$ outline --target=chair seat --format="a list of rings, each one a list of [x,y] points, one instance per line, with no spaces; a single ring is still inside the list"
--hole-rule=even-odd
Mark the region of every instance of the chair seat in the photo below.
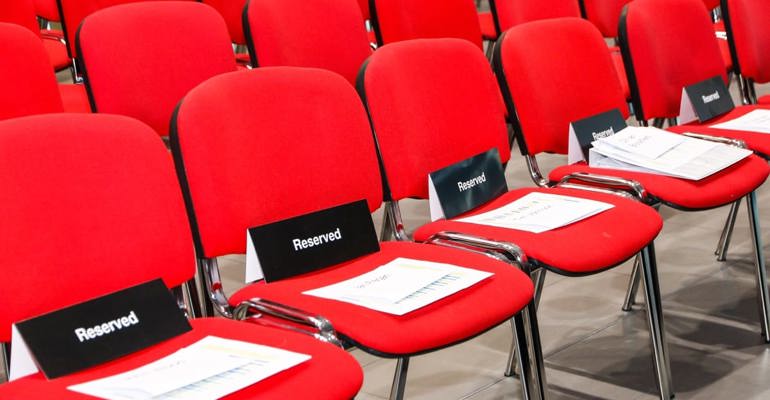
[[[77,373],[48,381],[40,373],[0,386],[0,398],[7,400],[46,399],[93,399],[93,397],[67,390],[67,386],[127,371],[158,359],[209,335],[272,346],[311,355],[312,359],[223,398],[228,400],[245,399],[352,399],[362,385],[363,374],[360,367],[353,357],[340,349],[301,334],[218,318],[208,318],[190,321],[194,330],[157,345],[111,362]]]
[[[613,46],[609,48],[609,49],[612,60],[615,66],[618,77],[621,84],[622,91],[626,99],[630,99],[630,89],[622,56],[622,54],[617,46]]]
[[[762,96],[757,99],[758,104],[770,105],[770,95],[764,95],[766,96]]]
[[[41,32],[40,30],[41,35],[45,37],[46,36],[60,40],[64,39],[64,35],[62,30],[56,29],[41,29]]]
[[[590,172],[636,180],[642,184],[649,194],[671,207],[684,210],[703,210],[717,207],[731,203],[750,193],[762,184],[767,177],[770,170],[766,161],[756,156],[751,156],[725,170],[698,181],[687,180],[653,174],[612,169],[598,168],[592,168],[583,163],[559,167],[553,170],[549,176],[552,181],[557,181],[566,175],[576,172]]]
[[[478,15],[482,36],[484,40],[496,40],[498,36],[495,26],[494,21],[494,17],[492,13],[488,11],[484,12],[479,12]]]
[[[91,109],[86,90],[84,85],[80,84],[59,84],[58,86],[62,100],[64,111],[71,113],[91,113]]]
[[[260,283],[250,284],[230,297],[231,304],[235,305],[246,299],[257,297],[295,306],[311,313],[322,315],[329,319],[341,337],[363,350],[379,356],[391,357],[415,355],[445,347],[476,336],[512,317],[532,299],[533,285],[528,276],[515,267],[483,255],[455,249],[407,242],[382,242],[380,251],[337,266],[268,284]],[[494,275],[469,288],[402,316],[398,316],[372,310],[351,304],[302,294],[303,291],[321,287],[357,276],[372,270],[398,257],[410,258],[458,265],[495,273]]]
[[[671,131],[679,133],[686,132],[692,132],[738,139],[745,141],[748,147],[757,152],[764,155],[770,155],[770,135],[762,133],[712,128],[709,126],[719,123],[734,119],[754,110],[759,109],[770,109],[770,105],[749,105],[745,106],[739,106],[730,112],[720,117],[708,121],[704,124],[700,124],[696,122],[667,128]]]
[[[443,231],[459,232],[478,236],[497,241],[516,243],[521,248],[531,261],[562,274],[571,275],[582,275],[594,273],[613,267],[625,261],[637,253],[657,236],[662,227],[662,221],[659,215],[650,207],[643,204],[623,199],[617,196],[570,189],[551,189],[527,188],[513,190],[477,209],[461,217],[482,213],[508,204],[532,192],[543,192],[580,197],[610,203],[616,206],[607,211],[564,227],[536,234],[529,232],[462,222],[454,220],[440,220],[429,223],[418,228],[414,235],[416,241],[426,241],[431,235]],[[611,242],[612,246],[600,245],[603,241]]]
[[[236,62],[239,64],[245,64],[247,65],[251,63],[250,57],[248,53],[235,53]]]
[[[61,42],[55,39],[43,38],[41,40],[53,66],[55,71],[63,70],[67,68],[71,65],[71,61],[67,53],[66,46]]]

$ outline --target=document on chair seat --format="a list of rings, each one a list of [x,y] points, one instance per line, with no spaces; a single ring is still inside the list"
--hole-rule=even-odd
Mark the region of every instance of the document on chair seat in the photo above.
[[[69,390],[109,400],[169,399],[214,400],[244,388],[268,377],[306,361],[312,357],[307,355],[261,345],[211,336],[207,337],[168,356],[146,365],[124,373],[68,387]]]
[[[616,168],[648,173],[652,173],[692,180],[700,180],[722,170],[751,155],[751,151],[737,147],[676,134],[653,128],[638,128],[627,131],[624,129],[612,137],[600,139],[592,143],[593,146],[589,152],[589,165],[596,167]],[[653,141],[665,142],[665,151],[654,157],[649,156],[657,153],[652,151],[637,151],[631,146],[616,145],[620,143],[648,143]],[[628,136],[628,138],[616,138],[616,136]],[[672,139],[660,139],[668,136]]]
[[[747,131],[770,134],[770,110],[757,109],[737,118],[721,123],[709,126],[712,128],[732,130]]]
[[[397,258],[362,275],[331,285],[303,292],[308,295],[346,302],[386,313],[397,315],[404,315],[476,284],[494,274],[454,265],[404,258]]]
[[[614,207],[612,204],[582,198],[538,192],[532,192],[504,206],[484,213],[454,220],[457,221],[513,229],[536,233],[540,233],[568,225],[592,216]]]

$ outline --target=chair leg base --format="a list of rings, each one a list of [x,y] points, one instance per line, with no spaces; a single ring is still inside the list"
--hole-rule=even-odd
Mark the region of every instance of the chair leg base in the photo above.
[[[407,374],[408,373],[409,359],[408,357],[398,359],[390,394],[389,400],[402,400],[404,396]]]
[[[737,216],[740,205],[740,201],[732,203],[725,225],[721,234],[715,254],[717,257],[717,261],[722,262],[726,260],[726,257]]]

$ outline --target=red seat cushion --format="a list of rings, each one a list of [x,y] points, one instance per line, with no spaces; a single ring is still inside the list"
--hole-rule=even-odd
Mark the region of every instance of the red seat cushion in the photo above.
[[[609,49],[619,80],[623,94],[626,99],[630,99],[630,89],[629,84],[627,78],[625,66],[622,58],[622,54],[618,47],[610,47]]]
[[[495,26],[494,21],[494,17],[492,13],[487,11],[488,12],[479,12],[478,16],[481,29],[482,37],[486,40],[496,40],[498,36]]]
[[[363,349],[378,355],[406,355],[422,353],[444,347],[470,338],[487,330],[513,316],[531,300],[533,293],[532,281],[517,268],[485,256],[455,249],[405,242],[383,242],[380,251],[331,268],[268,284],[257,283],[247,286],[233,295],[230,300],[233,305],[253,297],[259,297],[294,306],[327,317],[341,336]],[[360,275],[386,263],[398,257],[404,257],[459,265],[486,271],[495,272],[493,276],[461,292],[402,316],[396,316],[342,302],[301,294],[304,291],[324,286]]]
[[[311,355],[312,359],[223,398],[228,400],[245,399],[352,399],[361,387],[363,375],[360,367],[354,359],[344,351],[329,344],[318,341],[306,335],[219,318],[191,320],[194,330],[144,350],[94,368],[60,378],[48,380],[40,373],[0,386],[0,398],[5,400],[50,399],[93,399],[93,397],[67,390],[67,386],[124,372],[156,360],[209,335],[266,345]]]
[[[770,95],[764,95],[766,96],[759,97],[758,100],[758,104],[770,104]]]
[[[769,105],[749,105],[747,106],[740,106],[728,113],[720,117],[708,121],[704,124],[700,124],[696,122],[672,127],[668,130],[679,133],[688,132],[701,133],[716,136],[728,137],[745,141],[748,147],[757,152],[764,155],[770,155],[770,135],[761,133],[733,130],[718,129],[708,127],[711,125],[737,118],[747,113],[756,109],[770,109]]]
[[[520,246],[530,259],[551,269],[568,274],[584,274],[596,272],[612,267],[626,260],[638,252],[656,237],[662,227],[662,219],[652,208],[640,203],[626,200],[617,196],[570,189],[548,189],[528,188],[513,190],[464,216],[485,212],[512,202],[529,193],[538,191],[586,198],[613,204],[613,208],[597,215],[561,228],[537,234],[524,231],[460,222],[453,220],[440,220],[421,226],[414,234],[415,240],[424,241],[437,232],[446,231],[461,232],[503,242],[512,242]],[[601,242],[612,243],[611,247],[597,244]]]
[[[610,169],[592,168],[584,164],[575,164],[554,169],[548,177],[553,181],[557,181],[566,175],[575,172],[593,172],[597,174],[616,176],[635,180],[641,183],[650,194],[666,204],[675,208],[689,210],[699,210],[713,208],[734,202],[757,188],[764,182],[770,171],[767,162],[756,156],[751,156],[728,169],[698,181],[679,179],[660,175]]]
[[[58,71],[68,68],[71,64],[70,59],[67,53],[66,46],[61,42],[55,39],[41,38],[45,49],[55,70]]]
[[[78,113],[90,113],[91,109],[86,91],[84,85],[78,84],[60,84],[58,85],[61,96],[64,109],[65,112]]]

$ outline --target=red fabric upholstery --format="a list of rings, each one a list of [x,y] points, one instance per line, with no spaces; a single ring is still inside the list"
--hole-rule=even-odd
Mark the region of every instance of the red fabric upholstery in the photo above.
[[[177,158],[183,160],[187,183],[197,221],[197,229],[204,252],[201,256],[212,257],[234,253],[245,253],[245,232],[247,228],[365,198],[371,210],[379,208],[382,197],[381,184],[374,143],[364,109],[352,86],[338,75],[325,70],[284,67],[273,67],[222,75],[206,82],[190,92],[180,105],[172,135],[172,147]]]
[[[379,33],[380,45],[406,40],[421,38],[459,38],[468,40],[482,48],[482,36],[477,11],[473,0],[374,0],[374,24]]]
[[[759,97],[758,100],[758,104],[770,104],[770,95],[764,95],[766,96]]]
[[[59,40],[47,38],[41,38],[42,42],[47,53],[51,64],[54,68],[54,70],[59,71],[68,68],[71,64],[71,60],[67,53],[66,46],[61,42]]]
[[[730,120],[741,116],[756,109],[770,109],[770,105],[759,105],[741,106],[722,116],[708,121],[704,124],[700,124],[696,122],[679,126],[669,128],[670,131],[677,132],[693,132],[744,140],[750,149],[761,154],[770,155],[770,135],[744,131],[728,130],[711,128],[708,126]]]
[[[583,4],[585,9],[587,19],[595,25],[596,25],[604,37],[615,38],[618,36],[618,24],[623,7],[632,0],[583,0]]]
[[[694,181],[672,178],[658,175],[599,168],[592,168],[582,164],[576,164],[557,168],[552,171],[549,177],[552,181],[557,181],[569,173],[584,171],[607,175],[627,178],[640,182],[651,195],[673,207],[686,210],[699,210],[712,208],[728,204],[737,200],[759,187],[766,179],[770,170],[766,161],[756,156],[751,157],[728,169],[698,181]]]
[[[427,39],[392,44],[380,48],[370,59],[363,73],[363,88],[373,126],[377,136],[392,198],[398,200],[408,197],[428,198],[427,175],[433,171],[496,147],[504,163],[510,158],[510,152],[501,97],[488,61],[478,48],[456,39]]]
[[[367,32],[360,9],[355,0],[250,0],[247,11],[248,35],[249,46],[258,66],[298,66],[324,68],[339,73],[354,85],[359,68],[364,61],[372,52]]]
[[[459,218],[492,210],[506,205],[531,192],[544,192],[586,198],[613,204],[615,207],[597,215],[561,228],[537,234],[529,232],[474,224],[449,220],[439,220],[422,226],[414,233],[415,240],[424,241],[434,234],[442,231],[461,232],[498,241],[517,243],[531,260],[567,274],[583,274],[595,272],[614,266],[630,258],[655,238],[662,228],[662,220],[655,210],[643,204],[630,201],[611,195],[586,192],[581,190],[528,188],[513,190],[485,205]],[[611,246],[596,246],[597,238],[612,244]],[[629,234],[629,227],[633,227],[633,234]]]
[[[307,311],[323,315],[331,321],[337,331],[363,349],[380,354],[393,356],[422,353],[456,343],[479,334],[513,316],[532,299],[533,291],[531,280],[522,272],[516,268],[488,257],[460,250],[406,242],[384,242],[380,252],[317,272],[268,284],[252,284],[240,290],[231,297],[231,305],[253,297],[258,297],[283,303],[297,305]],[[396,316],[367,309],[347,303],[301,294],[306,291],[363,274],[398,257],[404,257],[458,265],[495,273],[491,277],[470,288],[425,307],[402,316]]]
[[[628,115],[623,89],[605,43],[598,29],[587,21],[576,18],[565,18],[539,21],[514,27],[503,36],[495,62],[499,77],[507,88],[516,110],[509,110],[509,115],[517,115],[526,146],[519,142],[522,151],[532,155],[544,152],[567,154],[569,124],[574,121],[616,108],[624,115]],[[560,54],[559,60],[554,59],[553,54]]]
[[[262,400],[315,399],[341,400],[354,398],[362,383],[363,375],[360,367],[353,357],[332,345],[320,342],[306,335],[223,319],[206,318],[191,321],[194,330],[152,347],[108,363],[102,366],[53,380],[47,380],[40,373],[0,386],[0,397],[6,400],[50,399],[74,400],[94,398],[65,389],[71,385],[120,373],[146,364],[168,355],[209,335],[213,336],[262,344],[311,355],[312,359],[223,398],[225,400],[258,399]]]
[[[720,6],[720,0],[702,0],[704,4],[708,10],[712,10]]]
[[[610,47],[609,51],[618,76],[618,79],[621,85],[621,89],[623,93],[625,99],[630,99],[630,89],[627,78],[625,66],[620,50],[616,47]]]
[[[758,83],[765,83],[770,82],[770,52],[766,49],[770,48],[770,27],[767,23],[767,19],[770,14],[770,2],[762,0],[728,0],[727,9],[722,11],[729,14],[731,39],[734,43],[741,74],[745,77],[753,80]]]
[[[358,0],[359,7],[361,11],[364,21],[369,20],[371,16],[369,6],[369,1],[367,0]]]
[[[659,118],[672,118],[678,116],[682,87],[716,76],[722,76],[727,84],[725,64],[723,60],[708,11],[701,0],[635,0],[628,4],[627,11],[621,22],[621,38],[625,52],[628,47],[639,96],[634,101],[637,117],[644,119]]]
[[[498,36],[494,21],[494,17],[491,12],[487,11],[488,12],[479,12],[478,16],[479,18],[479,22],[483,39],[486,40],[496,40]]]
[[[62,101],[64,110],[64,112],[79,113],[90,113],[91,109],[86,91],[85,86],[80,84],[59,84],[58,86]]]
[[[86,18],[81,27],[77,38],[80,57],[85,69],[85,79],[97,112],[127,115],[139,119],[153,127],[160,135],[167,135],[171,114],[179,100],[191,89],[212,76],[236,70],[236,65],[224,19],[212,8],[202,3],[180,1],[155,1],[120,5],[99,11]]]
[[[23,26],[31,31],[42,40],[46,51],[55,70],[61,70],[66,68],[71,64],[64,44],[57,40],[48,38],[40,38],[41,34],[36,17],[35,4],[32,0],[14,0],[0,2],[0,22],[4,22],[16,24]]]
[[[171,288],[192,278],[195,268],[193,249],[186,237],[190,235],[182,198],[172,170],[171,158],[162,143],[149,127],[133,119],[112,115],[56,114],[12,119],[0,122],[0,185],[4,188],[0,196],[0,210],[4,223],[0,225],[0,247],[3,251],[2,271],[16,290],[4,289],[0,293],[0,341],[9,341],[11,323],[37,314],[160,277]],[[56,290],[50,290],[52,280]]]
[[[202,0],[202,2],[213,7],[223,16],[228,28],[233,43],[244,45],[246,41],[243,29],[243,13],[247,0]]]
[[[520,0],[492,0],[490,4],[494,3],[501,30],[505,31],[514,26],[525,23],[538,20],[555,18],[570,17],[581,18],[580,6],[577,0],[554,0],[542,1]]]
[[[58,7],[56,0],[35,0],[34,3],[35,10],[37,15],[48,21],[56,22],[60,19]]]
[[[0,56],[0,76],[7,77],[3,81],[0,93],[0,120],[28,115],[59,112],[63,111],[62,101],[58,92],[56,79],[39,38],[32,32],[18,25],[6,23],[0,23]]]

